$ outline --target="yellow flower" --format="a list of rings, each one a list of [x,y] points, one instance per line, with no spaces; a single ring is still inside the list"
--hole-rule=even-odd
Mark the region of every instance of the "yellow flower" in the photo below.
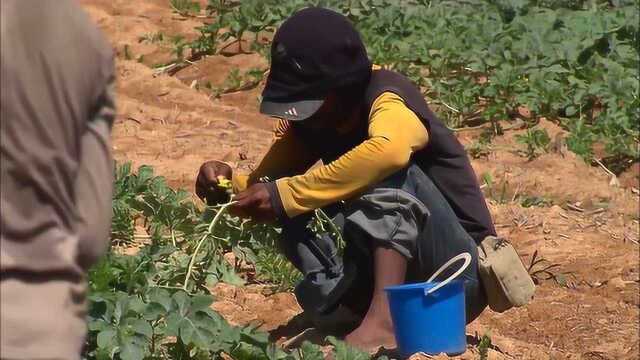
[[[218,177],[217,175],[218,183],[218,187],[225,189],[231,189],[232,187],[232,182],[228,179],[225,177],[221,175],[219,175]]]

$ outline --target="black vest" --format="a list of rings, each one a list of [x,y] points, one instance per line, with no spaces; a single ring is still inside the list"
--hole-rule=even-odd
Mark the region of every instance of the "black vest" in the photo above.
[[[402,98],[410,109],[418,116],[429,132],[429,142],[425,148],[413,154],[412,159],[436,185],[450,205],[464,228],[478,244],[486,236],[496,234],[486,203],[467,155],[463,147],[454,135],[434,114],[429,108],[418,88],[413,85],[406,77],[388,70],[377,70],[372,73],[362,104],[362,118],[358,127],[348,134],[339,135],[334,132],[323,134],[309,131],[294,125],[294,130],[303,140],[312,152],[328,164],[357,146],[368,138],[368,117],[374,101],[384,92],[393,92]]]

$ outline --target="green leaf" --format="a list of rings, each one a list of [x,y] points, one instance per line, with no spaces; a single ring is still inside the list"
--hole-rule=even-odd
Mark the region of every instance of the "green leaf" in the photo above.
[[[198,320],[193,318],[185,319],[181,322],[180,327],[180,336],[183,342],[187,344],[193,344],[202,347],[206,347],[210,343],[214,342],[214,335],[211,331],[212,329],[202,326],[198,326]]]
[[[238,360],[244,360],[265,359],[269,359],[262,350],[250,344],[244,343],[238,343],[232,350],[230,355],[233,359]]]
[[[113,314],[114,319],[116,323],[120,323],[124,318],[125,317],[128,310],[128,304],[129,300],[127,294],[123,293],[118,293]]]
[[[129,301],[128,306],[130,310],[140,314],[141,313],[143,313],[146,307],[146,304],[138,297],[131,297]]]
[[[172,297],[173,300],[177,307],[178,312],[183,316],[186,316],[188,312],[190,303],[190,300],[187,294],[183,291],[177,291]]]
[[[547,68],[546,69],[547,72],[556,73],[567,73],[570,71],[558,64],[553,64],[555,65],[550,66]]]
[[[170,294],[167,290],[158,288],[151,288],[147,294],[149,302],[154,303],[160,304],[168,312],[171,308],[171,303],[172,299]]]
[[[123,345],[119,354],[122,360],[143,360],[145,357],[145,352],[143,347],[138,344],[132,342],[128,342]]]
[[[216,285],[219,281],[217,274],[207,274],[205,278],[205,284],[210,287],[212,287]]]
[[[300,347],[295,354],[296,358],[302,360],[324,360],[325,358],[324,354],[321,347],[317,345],[313,344],[308,341],[304,341]]]
[[[139,186],[144,185],[145,185],[152,179],[154,174],[153,169],[151,166],[145,165],[143,165],[139,167],[137,177],[137,182]]]
[[[91,331],[95,331],[99,332],[105,330],[109,328],[110,324],[102,320],[98,320],[90,319],[88,322],[88,330]]]
[[[179,326],[179,336],[182,342],[188,345],[189,344],[193,343],[194,337],[193,338],[195,332],[196,336],[196,340],[199,339],[196,329],[194,325],[190,320],[185,318],[180,321]]]
[[[156,302],[155,302],[148,304],[144,311],[143,316],[144,319],[149,320],[155,320],[166,314],[167,310],[167,309],[163,307],[164,306]]]
[[[111,349],[115,347],[116,345],[116,330],[112,328],[110,328],[110,329],[99,332],[97,336],[97,344],[98,348],[102,348]]]
[[[337,339],[337,338],[331,336],[326,339],[334,346],[335,352],[335,360],[370,360],[370,355],[367,353],[352,347],[347,344],[343,341]]]
[[[227,268],[222,274],[222,276],[220,280],[225,283],[238,286],[242,286],[246,284],[245,280],[240,277],[233,269]]]
[[[173,312],[167,316],[165,320],[166,324],[166,335],[171,336],[178,336],[180,331],[180,324],[182,320],[182,316],[179,314],[175,312]]]
[[[493,179],[491,174],[487,172],[486,172],[482,174],[482,182],[488,186],[489,187],[491,187],[493,183]]]
[[[208,308],[213,302],[213,297],[209,295],[195,295],[191,300],[191,311],[194,312],[202,310]]]
[[[147,321],[141,319],[137,319],[133,321],[132,326],[134,330],[135,331],[139,334],[141,334],[148,338],[151,338],[153,334],[153,330],[151,326]]]

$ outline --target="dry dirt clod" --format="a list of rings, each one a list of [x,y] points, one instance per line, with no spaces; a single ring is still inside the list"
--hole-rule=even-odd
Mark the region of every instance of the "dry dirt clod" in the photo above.
[[[619,290],[624,289],[627,285],[632,284],[635,282],[633,281],[626,281],[624,280],[620,277],[614,277],[608,281],[608,285],[609,284]]]

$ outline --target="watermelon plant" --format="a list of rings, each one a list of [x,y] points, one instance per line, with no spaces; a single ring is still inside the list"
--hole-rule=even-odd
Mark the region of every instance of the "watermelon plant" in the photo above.
[[[542,129],[527,129],[526,133],[522,135],[516,135],[516,141],[520,143],[525,145],[526,147],[523,151],[524,155],[530,160],[532,160],[542,153],[547,152],[549,145],[551,140],[546,130]]]
[[[294,11],[310,5],[329,7],[347,16],[360,31],[373,61],[382,66],[405,74],[421,87],[424,95],[439,115],[452,129],[514,119],[522,107],[531,113],[531,127],[541,116],[550,119],[571,132],[567,144],[571,150],[589,160],[593,154],[593,144],[598,143],[605,145],[608,160],[629,165],[640,158],[640,93],[638,69],[640,62],[639,22],[638,1],[628,0],[607,1],[601,0],[468,0],[463,2],[446,0],[283,0],[251,0],[239,2],[220,0],[210,0],[207,9],[212,18],[199,28],[200,36],[188,45],[195,52],[214,54],[230,41],[253,40],[251,49],[267,56],[270,33]]]
[[[199,13],[201,9],[200,8],[200,3],[196,1],[186,0],[170,0],[169,3],[173,10],[179,14],[183,16],[188,16]]]
[[[148,360],[153,359],[208,359],[224,357],[234,359],[323,359],[324,354],[319,346],[307,343],[289,354],[268,341],[268,335],[252,326],[232,326],[210,307],[214,299],[209,290],[217,281],[241,286],[248,281],[239,274],[239,262],[253,264],[258,273],[257,278],[273,285],[274,291],[290,289],[300,278],[300,274],[275,250],[280,229],[264,224],[255,224],[232,216],[224,211],[228,204],[200,209],[186,191],[170,189],[163,177],[155,176],[152,167],[142,166],[134,173],[129,162],[115,168],[115,188],[113,201],[112,246],[108,254],[89,272],[89,287],[88,336],[83,358],[90,359]],[[330,339],[336,346],[335,359],[347,360],[364,358],[364,354],[334,339]],[[237,264],[229,264],[222,256],[233,251]],[[314,226],[319,229],[329,227],[323,217]],[[140,237],[134,233],[143,228],[148,235]],[[223,180],[220,184],[228,189],[231,183]]]

